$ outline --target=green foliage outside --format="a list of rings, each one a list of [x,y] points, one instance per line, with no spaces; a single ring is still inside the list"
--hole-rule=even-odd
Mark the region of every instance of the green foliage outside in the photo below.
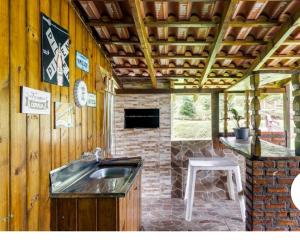
[[[186,97],[184,97],[183,104],[181,105],[180,112],[181,115],[186,116],[190,118],[193,118],[194,117],[196,112],[195,107],[192,100],[190,98]]]

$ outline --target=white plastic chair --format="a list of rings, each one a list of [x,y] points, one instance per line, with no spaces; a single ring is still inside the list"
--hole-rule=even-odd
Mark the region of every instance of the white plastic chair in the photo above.
[[[212,157],[200,157],[190,158],[189,161],[187,178],[185,194],[184,199],[186,203],[186,214],[185,218],[187,221],[191,221],[194,196],[196,176],[197,171],[202,170],[208,170],[206,171],[215,170],[222,170],[227,171],[227,186],[229,193],[230,199],[235,200],[233,180],[232,179],[232,173],[236,174],[235,175],[236,182],[241,212],[243,222],[245,222],[246,217],[245,214],[245,201],[243,193],[242,181],[240,172],[240,168],[238,164],[232,161],[225,157],[214,156]]]

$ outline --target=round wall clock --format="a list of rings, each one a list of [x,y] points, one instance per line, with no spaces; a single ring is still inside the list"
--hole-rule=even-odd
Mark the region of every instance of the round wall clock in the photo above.
[[[81,107],[86,106],[88,98],[88,92],[86,84],[83,80],[77,80],[75,83],[74,90],[74,94],[75,104],[79,107]]]

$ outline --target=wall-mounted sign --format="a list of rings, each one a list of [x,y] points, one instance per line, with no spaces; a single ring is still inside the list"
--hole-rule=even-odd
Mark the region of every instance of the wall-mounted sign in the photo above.
[[[97,99],[96,94],[90,93],[88,93],[88,97],[87,104],[88,107],[96,107],[97,101]]]
[[[36,114],[44,114],[49,115],[50,113],[51,94],[50,93],[26,87],[22,86],[24,87],[21,87],[21,112],[23,113]]]
[[[68,32],[45,15],[41,13],[41,24],[42,46],[42,77],[43,81],[61,86],[69,86],[69,36]]]
[[[78,80],[75,82],[74,89],[74,94],[75,104],[79,107],[86,106],[88,98],[88,93],[86,83],[82,80]]]
[[[69,128],[73,127],[74,115],[74,108],[72,104],[70,103],[55,102],[55,128]]]
[[[89,59],[85,56],[79,52],[77,50],[76,53],[76,66],[80,69],[86,72],[89,72]]]

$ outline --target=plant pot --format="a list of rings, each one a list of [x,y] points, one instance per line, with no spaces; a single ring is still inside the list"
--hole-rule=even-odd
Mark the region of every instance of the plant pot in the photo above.
[[[247,140],[249,136],[249,128],[245,127],[242,127],[238,128],[234,128],[234,132],[236,139]]]

